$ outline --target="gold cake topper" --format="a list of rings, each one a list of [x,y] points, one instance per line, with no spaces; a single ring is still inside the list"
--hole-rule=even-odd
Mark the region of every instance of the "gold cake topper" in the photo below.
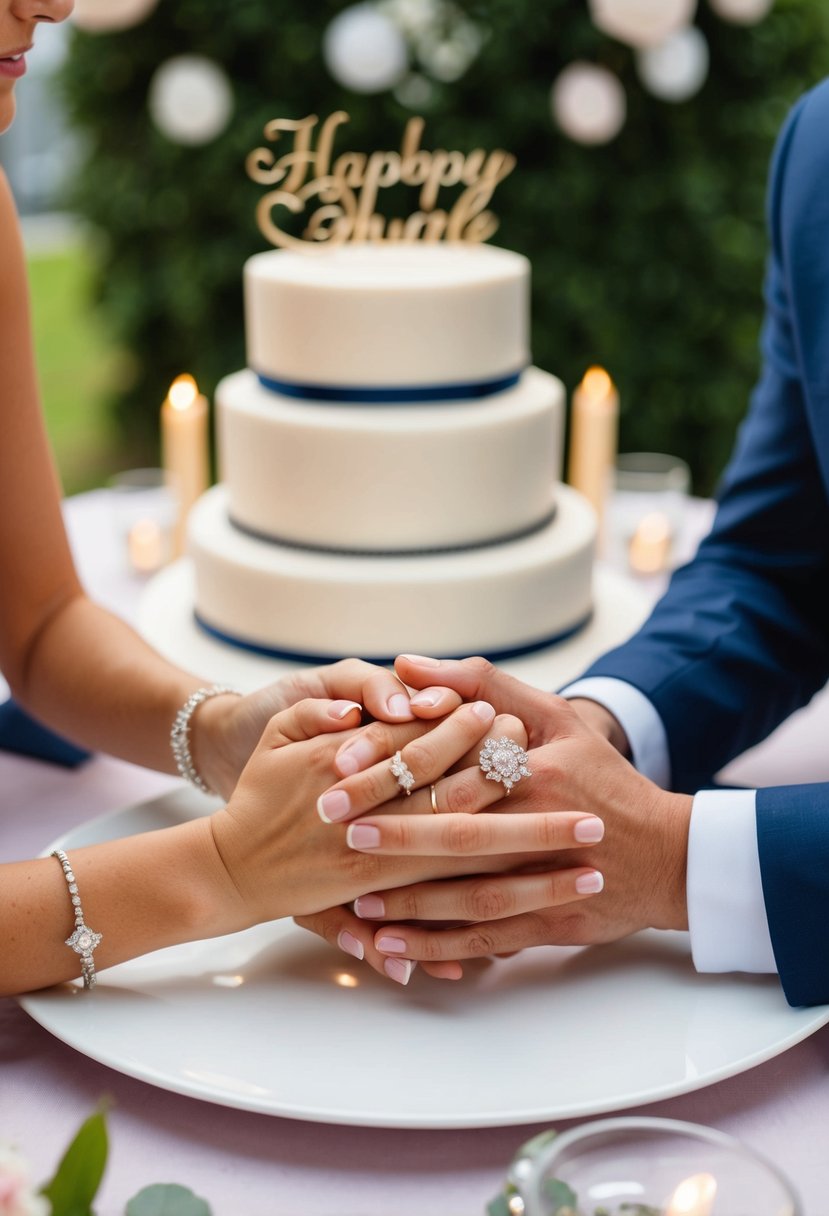
[[[265,125],[265,138],[274,143],[286,133],[293,133],[293,147],[277,158],[270,147],[258,147],[246,157],[247,174],[259,184],[275,187],[261,198],[256,211],[258,225],[265,238],[275,246],[308,251],[351,241],[486,241],[495,233],[499,221],[488,207],[496,188],[515,168],[515,157],[504,150],[463,152],[420,148],[425,120],[413,116],[406,125],[399,151],[365,153],[345,151],[334,158],[334,142],[339,127],[350,121],[346,111],[337,111],[324,120],[316,132],[319,120],[315,114],[298,120],[276,118]],[[419,188],[418,209],[404,218],[387,218],[375,211],[380,190],[398,185]],[[280,226],[277,213],[280,207],[298,216],[315,204],[301,238],[293,237]],[[463,187],[449,209],[437,207],[441,188]]]

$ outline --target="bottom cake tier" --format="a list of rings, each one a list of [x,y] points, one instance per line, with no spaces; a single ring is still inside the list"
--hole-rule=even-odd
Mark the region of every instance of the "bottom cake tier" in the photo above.
[[[263,655],[324,661],[352,654],[385,662],[403,650],[447,657],[482,653],[498,659],[558,641],[586,625],[592,613],[592,572],[596,533],[595,515],[586,500],[565,486],[558,487],[556,519],[528,537],[496,545],[452,552],[363,556],[305,550],[254,538],[234,527],[229,520],[226,489],[220,484],[203,496],[191,512],[187,537],[196,576],[195,613],[199,626],[224,642]]]

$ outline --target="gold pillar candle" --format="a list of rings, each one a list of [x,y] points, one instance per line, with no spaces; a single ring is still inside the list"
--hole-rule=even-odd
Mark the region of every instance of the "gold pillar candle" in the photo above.
[[[592,367],[586,373],[581,383],[574,392],[572,402],[568,478],[569,484],[582,493],[592,504],[601,524],[617,451],[619,400],[618,393],[608,373],[602,368]]]
[[[174,553],[179,556],[184,550],[187,517],[194,502],[207,490],[209,483],[208,437],[208,408],[206,398],[200,394],[193,376],[181,375],[173,382],[161,409],[161,433],[162,463],[178,501],[178,516],[174,539]]]

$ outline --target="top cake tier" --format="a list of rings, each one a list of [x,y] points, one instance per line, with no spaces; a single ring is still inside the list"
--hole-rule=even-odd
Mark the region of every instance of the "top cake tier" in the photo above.
[[[348,245],[307,255],[280,249],[251,257],[245,265],[246,329],[249,367],[282,391],[320,388],[331,390],[421,389],[474,386],[481,389],[522,371],[529,364],[529,262],[521,255],[492,246],[457,244],[374,244]]]

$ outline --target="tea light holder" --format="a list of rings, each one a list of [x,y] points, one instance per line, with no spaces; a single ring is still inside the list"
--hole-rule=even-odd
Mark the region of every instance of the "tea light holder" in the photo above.
[[[489,1208],[490,1216],[650,1216],[803,1216],[799,1198],[779,1168],[728,1134],[704,1126],[660,1118],[622,1117],[588,1123],[560,1134],[549,1131],[523,1145],[513,1160],[504,1192]]]
[[[169,476],[164,470],[148,468],[131,470],[116,474],[109,481],[112,509],[112,519],[118,545],[127,568],[131,573],[143,576],[156,572],[173,558],[175,529],[178,517],[178,500]]]
[[[619,455],[614,468],[613,487],[607,511],[604,556],[617,568],[639,575],[654,575],[670,570],[684,524],[691,480],[689,466],[679,458],[659,453],[632,453]]]

